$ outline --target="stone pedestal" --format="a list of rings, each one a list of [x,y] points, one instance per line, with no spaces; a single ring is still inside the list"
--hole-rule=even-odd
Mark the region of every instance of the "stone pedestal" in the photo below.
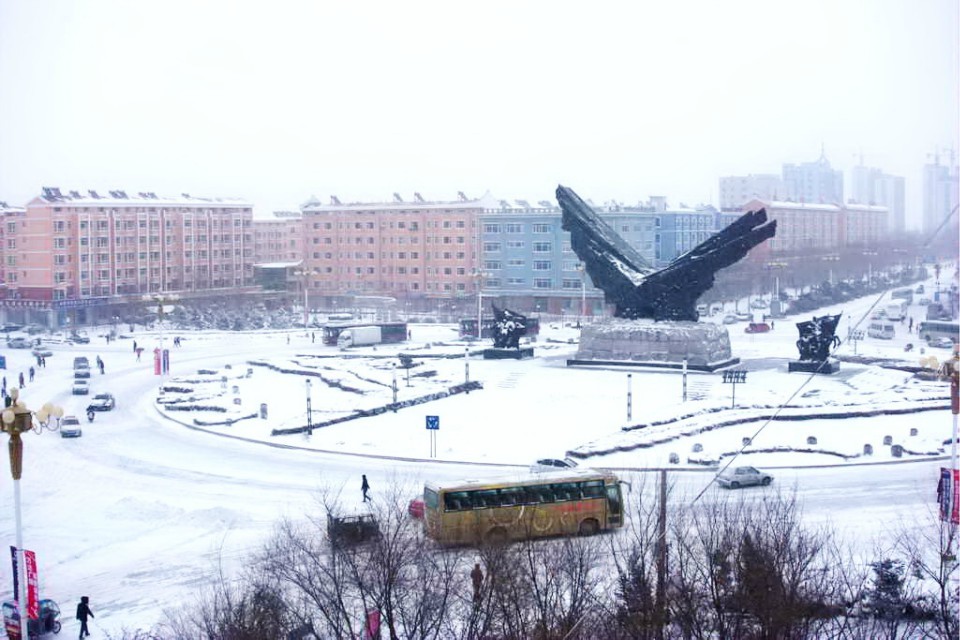
[[[790,361],[788,364],[788,372],[801,372],[827,374],[827,375],[835,373],[840,370],[840,365],[839,361],[833,359],[829,359],[825,362],[815,361]]]
[[[575,359],[568,360],[568,365],[608,365],[645,366],[682,369],[685,358],[689,369],[703,371],[712,371],[739,363],[739,359],[732,357],[729,335],[725,327],[710,323],[686,322],[655,322],[651,320],[633,320],[612,319],[584,326],[581,332],[579,348]]]
[[[534,349],[530,346],[517,349],[487,348],[483,352],[483,359],[525,359],[534,357]]]

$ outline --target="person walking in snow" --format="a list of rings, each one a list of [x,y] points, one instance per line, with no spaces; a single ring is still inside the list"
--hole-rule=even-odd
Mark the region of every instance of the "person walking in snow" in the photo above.
[[[475,604],[480,602],[482,584],[484,576],[479,563],[475,563],[474,567],[470,574],[473,587],[473,601]]]
[[[24,375],[22,371],[19,374],[19,384],[22,389],[25,385]]]
[[[81,640],[86,636],[90,636],[90,633],[87,627],[87,619],[95,617],[89,606],[89,596],[82,596],[80,602],[77,606],[76,617],[81,623],[79,634],[79,638]]]
[[[29,381],[33,383],[35,376],[35,369],[32,365],[28,370],[29,374]]]
[[[365,473],[362,477],[362,482],[361,489],[363,496],[363,501],[365,502],[370,501],[368,494],[370,487]]]

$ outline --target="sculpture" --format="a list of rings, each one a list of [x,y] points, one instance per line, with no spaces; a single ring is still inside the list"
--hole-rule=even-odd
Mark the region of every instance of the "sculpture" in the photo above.
[[[840,340],[835,334],[841,315],[815,317],[809,321],[795,323],[801,336],[796,344],[799,351],[801,361],[825,362],[829,356],[830,350],[840,344]]]
[[[696,309],[698,298],[713,286],[715,272],[739,261],[754,247],[775,235],[776,221],[767,222],[765,209],[746,213],[728,226],[690,251],[678,257],[665,268],[658,270],[653,267],[605,222],[572,190],[560,184],[555,193],[562,210],[562,228],[570,232],[572,248],[583,263],[595,286],[603,290],[606,301],[615,304],[614,316],[627,319],[650,318],[655,320],[696,321],[699,315]]]
[[[507,309],[501,309],[492,304],[494,316],[494,329],[493,333],[494,343],[494,347],[500,349],[519,349],[519,344],[520,338],[526,333],[527,317]]]

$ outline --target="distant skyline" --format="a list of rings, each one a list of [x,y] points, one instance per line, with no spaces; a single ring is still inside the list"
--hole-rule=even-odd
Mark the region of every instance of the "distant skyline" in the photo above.
[[[922,208],[922,169],[935,149],[960,151],[960,53],[957,0],[873,1],[614,3],[530,2],[505,4],[280,2],[274,3],[90,0],[84,2],[0,0],[0,199],[19,207],[46,187],[245,198],[262,213],[295,208],[312,196],[350,201],[382,201],[419,192],[428,200],[454,200],[459,190],[474,198],[488,191],[500,199],[550,200],[559,182],[596,201],[637,202],[661,194],[672,204],[717,203],[720,176],[781,172],[782,164],[815,161],[823,148],[832,166],[844,172],[849,197],[852,167],[860,163],[906,178],[907,227],[919,228]]]

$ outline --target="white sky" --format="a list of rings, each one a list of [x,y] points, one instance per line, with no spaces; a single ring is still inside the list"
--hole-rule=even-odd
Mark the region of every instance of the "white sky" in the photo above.
[[[387,200],[395,190],[410,199],[416,190],[429,199],[455,199],[458,189],[477,197],[488,189],[499,198],[549,199],[559,181],[590,198],[635,202],[652,194],[666,194],[672,203],[716,202],[719,176],[779,172],[783,163],[816,160],[822,143],[833,166],[849,172],[861,150],[867,164],[907,178],[908,222],[917,222],[921,203],[921,167],[937,146],[955,145],[958,137],[958,13],[956,0],[870,1],[606,3],[599,5],[567,2],[479,3],[160,2],[3,0],[0,4],[0,199],[21,205],[45,186],[246,197],[261,210],[295,207],[312,194],[349,200]]]

